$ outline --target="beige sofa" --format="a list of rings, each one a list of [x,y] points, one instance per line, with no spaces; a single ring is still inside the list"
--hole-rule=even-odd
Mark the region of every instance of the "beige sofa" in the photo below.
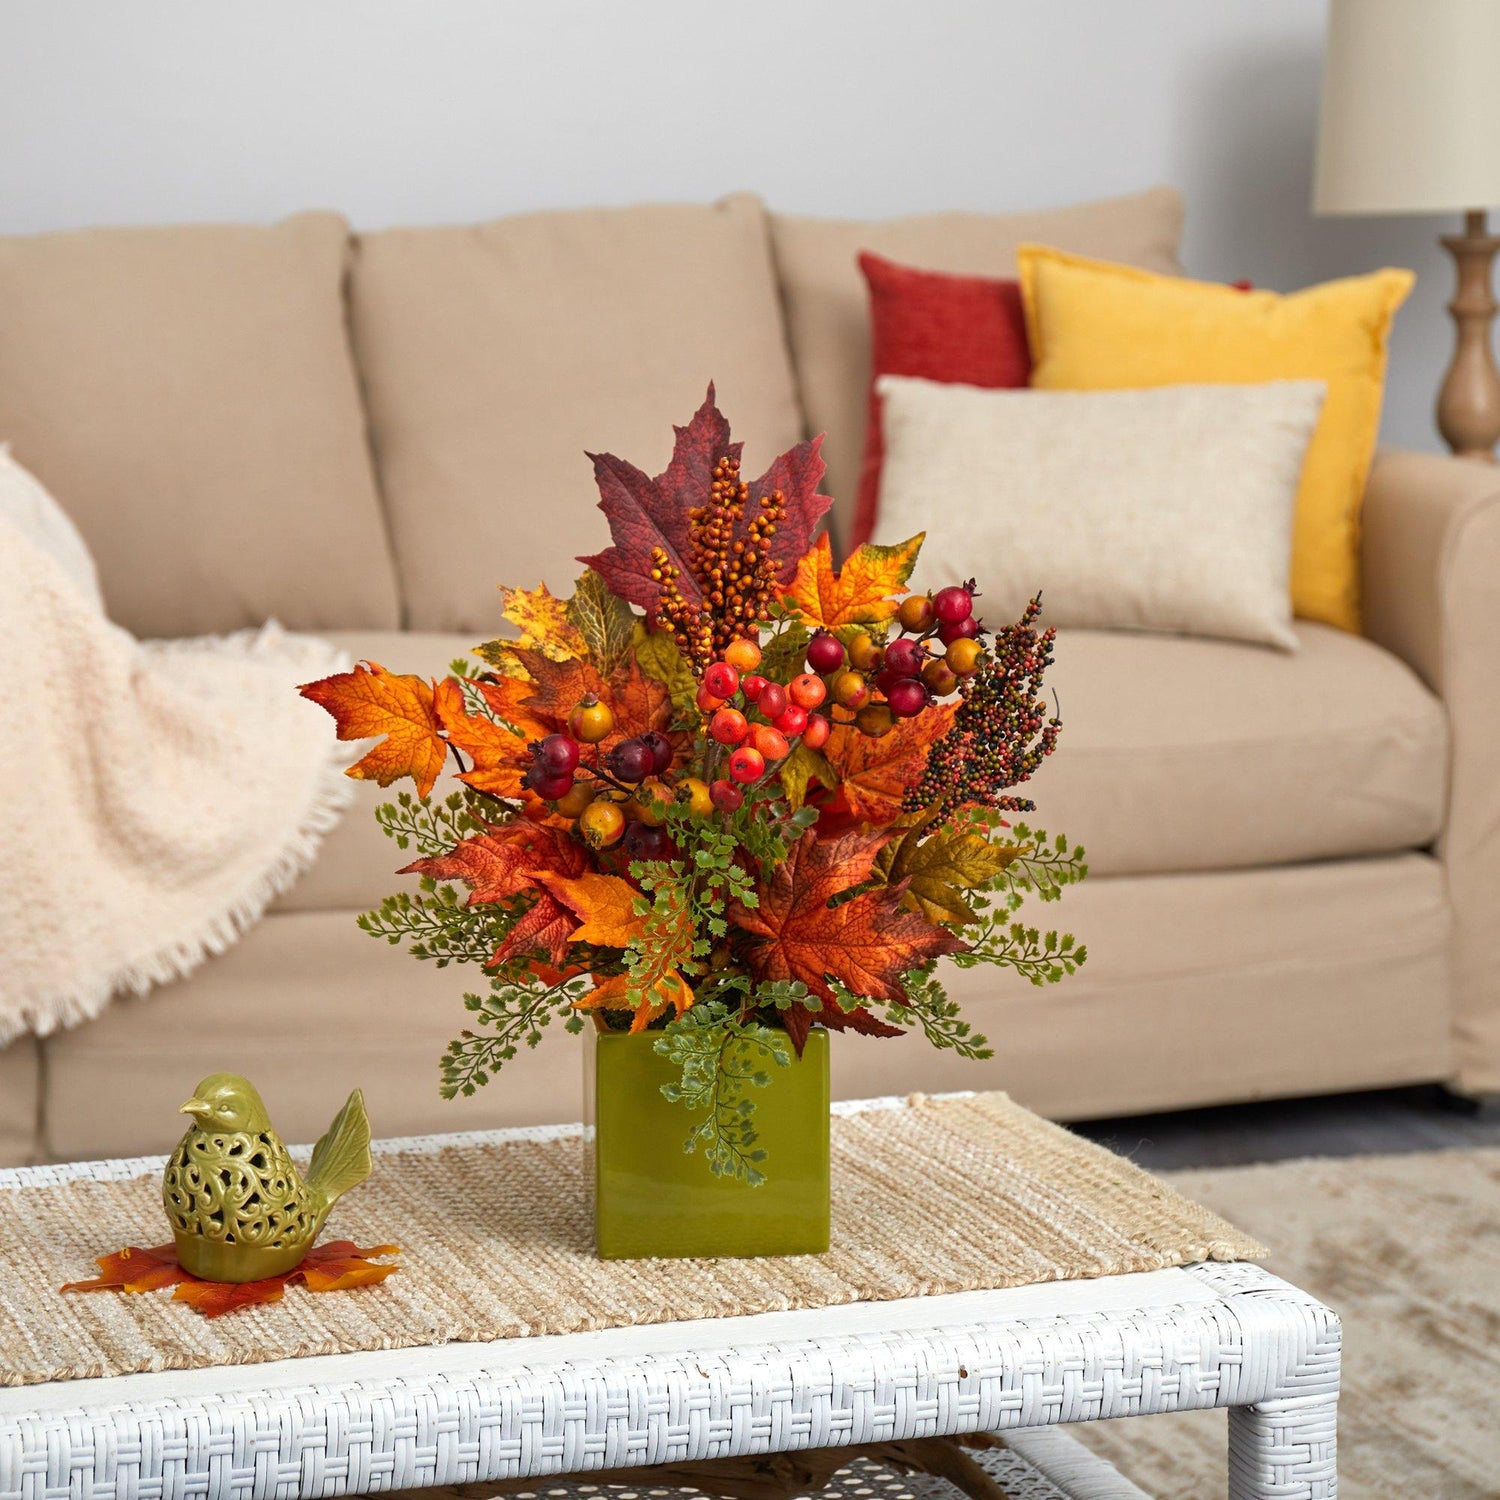
[[[336,215],[304,215],[276,226],[103,230],[0,241],[0,437],[54,490],[94,547],[113,616],[142,636],[229,630],[275,615],[397,669],[432,673],[497,627],[496,582],[567,584],[601,538],[585,447],[659,467],[711,376],[755,467],[810,430],[827,430],[830,492],[851,498],[862,439],[867,329],[854,252],[867,246],[912,264],[1005,274],[1023,238],[1174,271],[1181,205],[1167,189],[1107,203],[1021,216],[942,215],[865,225],[773,215],[744,195],[716,204],[537,214],[474,227],[352,233]],[[1297,654],[1168,636],[1065,633],[1055,676],[1066,720],[1060,751],[1038,779],[1039,822],[1087,844],[1093,875],[1055,917],[1087,938],[1091,961],[1073,981],[1044,991],[972,970],[952,985],[997,1051],[977,1065],[909,1043],[841,1039],[834,1066],[840,1094],[999,1085],[1048,1113],[1068,1118],[1435,1079],[1475,1092],[1500,1088],[1500,670],[1500,477],[1490,467],[1392,453],[1377,460],[1365,511],[1366,636],[1307,625]],[[230,1065],[259,1078],[288,1134],[310,1138],[348,1086],[363,1084],[379,1131],[397,1133],[577,1117],[581,1068],[572,1038],[552,1037],[473,1101],[440,1102],[435,1058],[462,1020],[463,973],[433,970],[356,931],[353,916],[393,887],[398,856],[371,824],[378,791],[364,788],[316,866],[240,944],[186,981],[116,1007],[91,1026],[0,1052],[0,1162],[161,1149],[176,1132],[174,1106],[201,1073]],[[26,817],[25,788],[9,787],[9,817]]]

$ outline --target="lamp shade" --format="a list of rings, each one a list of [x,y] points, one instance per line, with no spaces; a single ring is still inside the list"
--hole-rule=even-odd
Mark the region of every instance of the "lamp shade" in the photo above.
[[[1432,213],[1484,208],[1500,204],[1500,0],[1330,0],[1314,193],[1314,211],[1324,214]]]

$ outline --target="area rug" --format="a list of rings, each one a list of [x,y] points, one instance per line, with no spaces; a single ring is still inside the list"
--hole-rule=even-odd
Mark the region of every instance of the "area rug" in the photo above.
[[[1485,1500],[1500,1496],[1500,1149],[1472,1150],[1295,1162],[1165,1174],[1178,1191],[1215,1209],[1272,1247],[1266,1267],[1324,1300],[1344,1318],[1344,1361],[1339,1423],[1339,1494],[1342,1500]],[[1157,1500],[1217,1500],[1225,1495],[1225,1413],[1195,1412],[1138,1420],[1082,1424],[1071,1431]]]
[[[165,1239],[159,1165],[142,1162],[0,1173],[0,1385],[585,1330],[1083,1278],[1258,1255],[1257,1243],[1123,1159],[1021,1108],[1001,1093],[894,1101],[835,1116],[831,1132],[833,1236],[829,1254],[774,1259],[598,1261],[593,1252],[590,1158],[579,1134],[544,1130],[520,1138],[436,1137],[380,1150],[372,1180],[337,1206],[330,1232],[362,1244],[401,1243],[402,1270],[378,1287],[317,1296],[300,1293],[210,1322],[161,1294],[59,1294],[58,1287],[90,1273],[94,1257],[130,1244],[149,1247]]]

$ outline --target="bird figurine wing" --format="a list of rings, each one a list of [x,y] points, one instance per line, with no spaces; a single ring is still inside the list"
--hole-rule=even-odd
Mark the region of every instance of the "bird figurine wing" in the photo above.
[[[307,1187],[317,1201],[321,1219],[336,1200],[369,1177],[373,1168],[370,1150],[370,1129],[361,1089],[356,1088],[313,1150],[306,1179]]]

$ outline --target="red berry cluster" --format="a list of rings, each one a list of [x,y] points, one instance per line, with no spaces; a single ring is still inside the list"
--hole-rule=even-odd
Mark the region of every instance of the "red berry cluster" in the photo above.
[[[1008,789],[1029,779],[1055,747],[1060,724],[1040,696],[1045,671],[1051,663],[1055,630],[1037,631],[1034,626],[1040,612],[1040,599],[1033,599],[1020,620],[995,634],[990,659],[960,687],[962,697],[950,729],[931,747],[921,780],[908,793],[904,804],[910,812],[935,806],[940,816],[966,805],[985,805],[1003,811],[1031,811],[1035,805],[1028,799],[1005,795]]]
[[[708,717],[708,736],[717,745],[729,750],[725,777],[716,778],[709,787],[713,804],[731,813],[743,804],[744,787],[759,782],[773,765],[788,758],[796,741],[817,749],[826,743],[832,728],[827,718],[814,711],[824,703],[827,690],[822,680],[812,673],[802,673],[785,685],[755,672],[763,657],[756,641],[744,637],[730,642],[721,657],[705,667],[696,704]]]
[[[847,651],[837,639],[823,631],[814,636],[808,650],[809,664],[830,676],[829,686],[834,702],[853,713],[853,722],[863,733],[878,738],[891,731],[897,719],[916,717],[939,699],[948,697],[979,669],[984,657],[980,623],[973,614],[974,581],[945,588],[932,595],[911,595],[903,601],[897,613],[898,635],[883,645],[864,631],[853,636]]]

